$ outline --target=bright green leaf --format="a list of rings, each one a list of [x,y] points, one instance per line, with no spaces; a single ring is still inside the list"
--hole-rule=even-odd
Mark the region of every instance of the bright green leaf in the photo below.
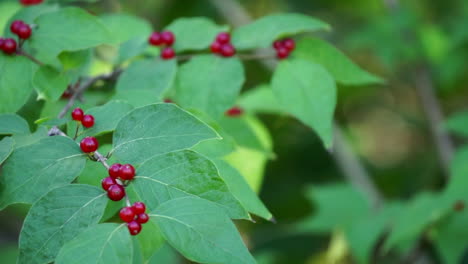
[[[216,132],[194,116],[174,105],[175,104],[154,104],[135,109],[121,119],[113,135],[113,144],[114,148],[113,153],[122,160],[129,163],[139,163],[156,155],[170,152],[191,147],[201,141],[218,137]]]
[[[464,112],[459,112],[452,115],[445,121],[445,127],[451,132],[461,136],[468,137],[468,112],[466,111]]]
[[[150,219],[156,222],[168,242],[188,259],[196,262],[205,263],[255,263],[255,261],[246,248],[240,236],[231,220],[227,217],[219,207],[205,200],[193,197],[186,197],[170,200],[163,203],[150,214]]]
[[[468,220],[468,212],[465,211],[456,213],[445,219],[439,223],[437,225],[432,239],[435,246],[436,250],[442,258],[442,263],[449,264],[455,264],[464,263],[460,260],[462,260],[467,248],[468,239],[468,227],[466,224]]]
[[[133,251],[132,242],[129,232],[125,224],[106,223],[104,224],[100,224],[89,228],[64,245],[60,251],[54,263],[59,264],[80,264],[84,263],[91,264],[102,264],[106,263],[119,264],[126,264],[131,263]]]
[[[112,43],[122,43],[136,37],[143,36],[148,37],[152,30],[151,24],[145,20],[138,17],[126,14],[108,14],[101,17],[101,20],[103,23],[109,30],[112,36]]]
[[[181,67],[177,77],[175,102],[185,108],[192,108],[203,111],[215,119],[219,118],[227,109],[233,106],[245,80],[243,65],[238,58],[224,58],[212,55],[205,55],[195,57]]]
[[[15,141],[10,137],[6,137],[1,140],[0,141],[0,165],[9,157],[12,152],[14,148]]]
[[[293,60],[285,60],[280,63],[273,76],[272,83],[272,88],[276,96],[279,100],[283,108],[316,131],[318,135],[322,140],[327,148],[331,147],[333,134],[332,130],[333,116],[336,104],[336,86],[332,76],[321,66],[304,60],[297,59]]]
[[[0,179],[0,209],[8,205],[14,203],[32,203],[49,191],[55,188],[60,187],[71,182],[81,171],[85,165],[86,156],[75,142],[69,138],[58,136],[45,138],[34,144],[15,149],[3,166]]]
[[[249,24],[240,27],[234,30],[232,40],[234,46],[240,50],[258,48],[270,48],[274,40],[284,37],[289,36],[308,31],[329,30],[329,26],[324,22],[308,16],[300,14],[275,14],[263,17]]]
[[[73,239],[84,230],[88,227],[97,224],[102,215],[107,199],[105,192],[96,187],[74,184],[54,189],[44,196],[33,205],[26,218],[22,228],[19,240],[20,255],[17,263],[40,264],[53,262],[63,244]]]
[[[156,225],[154,221],[150,221],[144,224],[144,227],[141,232],[137,237],[141,251],[143,259],[147,260],[165,244],[165,241],[158,226]]]
[[[110,99],[113,100],[117,100],[126,102],[135,107],[135,108],[145,106],[147,105],[156,103],[161,101],[160,96],[156,95],[152,90],[139,90],[136,89],[132,90],[125,90],[117,91],[117,93]]]
[[[272,88],[269,85],[265,84],[257,87],[240,95],[239,104],[241,108],[248,112],[257,113],[279,114],[283,114],[285,111],[281,107],[276,96],[273,92]]]
[[[0,114],[0,135],[21,134],[25,134],[30,133],[29,126],[27,122],[21,116],[14,114]]]
[[[150,47],[146,36],[140,36],[131,39],[121,44],[119,48],[118,55],[116,59],[116,64],[120,64],[136,56],[141,54]],[[156,49],[155,47],[151,46],[152,49]]]
[[[33,78],[33,83],[38,93],[38,99],[44,99],[52,101],[58,100],[67,88],[70,82],[69,76],[64,72],[57,71],[55,68],[48,66],[41,66],[35,74]]]

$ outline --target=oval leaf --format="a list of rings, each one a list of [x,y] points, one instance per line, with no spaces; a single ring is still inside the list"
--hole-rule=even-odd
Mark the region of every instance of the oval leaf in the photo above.
[[[64,72],[57,71],[55,68],[48,66],[41,66],[34,76],[33,82],[38,93],[38,99],[44,99],[54,101],[58,100],[66,89],[70,81],[69,76]]]
[[[97,223],[102,216],[107,200],[104,192],[98,188],[94,186],[73,184],[59,188],[53,190],[44,196],[33,205],[26,218],[20,235],[19,242],[20,253],[18,263],[39,264],[53,262],[63,244],[71,240],[88,227]]]
[[[0,142],[0,165],[9,157],[13,150],[15,142],[11,137],[4,137]]]
[[[231,221],[218,206],[199,198],[191,197],[185,197],[167,201],[163,203],[150,214],[150,219],[158,224],[164,236],[169,243],[187,258],[193,261],[201,263],[223,263],[227,264],[242,263],[256,263],[254,259],[247,250],[241,238],[234,225]]]
[[[1,114],[0,117],[0,135],[21,134],[26,134],[30,133],[29,126],[27,122],[21,116],[14,114]]]

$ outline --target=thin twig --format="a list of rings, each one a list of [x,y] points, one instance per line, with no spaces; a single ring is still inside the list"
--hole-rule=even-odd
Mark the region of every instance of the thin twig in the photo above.
[[[40,61],[30,54],[21,49],[18,49],[16,53],[18,54],[16,55],[20,55],[26,57],[35,63],[41,66],[45,65],[44,64],[44,63]]]
[[[242,60],[254,60],[259,59],[257,60],[268,59],[273,59],[277,56],[273,53],[267,53],[253,52],[255,53],[247,54],[243,53],[245,54],[239,53],[241,54],[236,54],[235,56]],[[179,55],[175,58],[179,61],[184,61],[189,60],[195,56],[198,55],[207,54],[211,54],[209,53],[199,53],[195,54],[187,54]]]

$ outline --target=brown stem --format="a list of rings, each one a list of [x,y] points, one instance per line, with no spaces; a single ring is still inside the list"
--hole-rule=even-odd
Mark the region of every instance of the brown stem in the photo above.
[[[277,56],[273,53],[264,53],[254,52],[256,53],[246,54],[240,54],[234,55],[237,57],[242,60],[254,60],[259,59],[257,60],[266,59],[275,59],[276,57]],[[206,54],[204,53],[200,53],[196,54],[188,54],[178,55],[177,58],[178,61],[185,61],[190,59],[197,55]],[[210,53],[205,53],[208,54]]]
[[[35,63],[41,66],[45,65],[44,64],[44,63],[40,61],[28,53],[21,49],[18,49],[16,53],[19,55],[26,57]]]

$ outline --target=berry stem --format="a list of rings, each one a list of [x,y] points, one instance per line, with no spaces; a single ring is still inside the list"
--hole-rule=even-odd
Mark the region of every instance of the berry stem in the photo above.
[[[252,53],[250,54],[238,54],[236,55],[239,59],[244,60],[253,60],[260,59],[258,60],[265,59],[275,59],[276,57],[277,56],[273,53]],[[212,53],[197,53],[195,54],[188,54],[180,55],[176,56],[177,60],[180,61],[184,61],[188,60],[197,55],[210,54]]]
[[[107,158],[105,157],[97,151],[94,152],[94,158],[95,156],[96,160],[103,164],[106,169],[108,170],[110,166],[107,163]]]
[[[77,136],[78,138],[79,127],[80,129],[80,124],[78,123],[76,127],[75,134],[73,138],[73,140],[76,140]]]
[[[42,66],[45,64],[34,57],[30,54],[21,49],[18,49],[16,53],[19,55],[23,56],[29,59],[35,63],[41,66]],[[20,43],[21,45],[21,40]]]

